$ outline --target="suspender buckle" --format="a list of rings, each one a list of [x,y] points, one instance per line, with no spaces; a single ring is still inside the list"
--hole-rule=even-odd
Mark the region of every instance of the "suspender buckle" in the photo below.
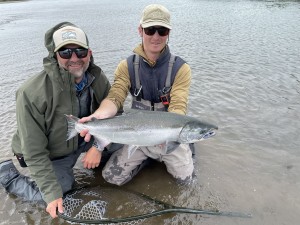
[[[171,88],[172,87],[164,87],[162,91],[162,93],[167,94],[170,92]]]
[[[168,106],[170,102],[170,96],[167,94],[165,95],[160,96],[160,99],[163,105]]]
[[[170,96],[169,92],[170,88],[169,87],[166,93],[165,90],[166,92],[166,88],[165,88],[161,91],[160,89],[159,91],[159,96],[161,101],[163,105],[168,106],[170,103]]]

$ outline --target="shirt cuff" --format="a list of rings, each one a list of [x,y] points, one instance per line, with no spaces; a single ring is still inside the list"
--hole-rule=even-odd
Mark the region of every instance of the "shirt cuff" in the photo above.
[[[94,140],[93,144],[93,148],[94,147],[100,152],[101,152],[105,149],[101,149],[100,146],[96,140]]]

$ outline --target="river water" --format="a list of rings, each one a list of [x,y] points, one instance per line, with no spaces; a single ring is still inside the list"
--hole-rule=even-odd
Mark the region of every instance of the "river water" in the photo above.
[[[193,77],[189,103],[189,114],[219,125],[219,131],[215,137],[197,144],[196,179],[189,187],[178,186],[168,174],[163,166],[158,164],[144,170],[125,187],[181,206],[224,211],[236,211],[253,214],[251,219],[212,216],[180,215],[171,214],[144,221],[144,224],[187,224],[230,225],[234,224],[293,225],[299,224],[300,200],[300,155],[299,151],[300,105],[300,1],[194,0],[185,0],[176,2],[171,0],[152,1],[146,0],[133,1],[113,0],[92,1],[72,0],[34,0],[30,1],[0,4],[0,59],[1,63],[0,82],[0,161],[12,158],[10,146],[11,138],[16,129],[15,112],[15,91],[28,78],[42,69],[42,58],[48,54],[43,44],[44,34],[48,28],[62,21],[70,21],[83,28],[89,37],[96,63],[102,67],[111,82],[118,62],[130,55],[132,50],[140,41],[137,31],[140,12],[149,3],[162,3],[172,12],[173,29],[170,36],[169,44],[172,52],[181,56],[189,63],[192,69]],[[0,224],[69,224],[61,219],[51,220],[43,207],[25,202],[6,193],[4,189],[0,187]],[[77,163],[75,171],[78,183],[101,183],[100,170],[90,171],[82,168],[81,164]],[[19,170],[28,175],[28,170],[20,168],[14,160]]]

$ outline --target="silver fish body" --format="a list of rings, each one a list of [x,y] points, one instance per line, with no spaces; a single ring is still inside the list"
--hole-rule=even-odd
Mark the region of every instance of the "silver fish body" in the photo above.
[[[68,132],[67,141],[78,134],[82,129],[88,129],[90,134],[94,136],[101,148],[103,148],[110,143],[117,143],[135,146],[151,146],[163,144],[167,144],[171,142],[179,143],[192,143],[214,136],[217,126],[201,121],[193,117],[171,113],[155,111],[131,110],[130,111],[121,115],[106,119],[99,120],[97,119],[84,123],[78,123],[78,118],[66,114],[66,116],[68,123]]]

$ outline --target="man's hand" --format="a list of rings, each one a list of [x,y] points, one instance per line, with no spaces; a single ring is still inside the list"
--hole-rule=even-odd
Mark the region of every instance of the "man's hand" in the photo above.
[[[92,120],[92,118],[100,119],[104,119],[109,118],[115,116],[118,110],[116,106],[112,101],[108,99],[104,99],[101,103],[98,109],[92,114],[90,116],[81,118],[78,122],[80,123],[84,123]],[[89,142],[91,138],[91,136],[86,128],[80,132],[80,136],[83,137],[86,142]]]
[[[93,145],[87,152],[83,158],[82,161],[84,168],[91,169],[91,168],[93,169],[99,166],[100,164],[101,159],[102,155],[102,152],[98,151]]]
[[[108,115],[104,114],[99,110],[87,117],[80,118],[78,122],[80,123],[84,123],[92,120],[93,118],[98,119],[104,119],[109,117]],[[85,142],[89,142],[91,138],[91,136],[88,130],[89,129],[84,129],[80,132],[80,136],[83,137]]]
[[[87,142],[89,142],[91,138],[91,134],[90,136],[88,129],[84,129],[80,132],[80,136],[83,137],[84,137],[84,141]],[[92,120],[92,118],[96,118],[94,114],[89,115],[91,116],[81,118],[78,122],[80,123],[84,123]]]
[[[52,218],[56,218],[57,216],[57,212],[56,214],[57,208],[60,213],[63,213],[63,202],[62,198],[58,198],[60,199],[57,199],[51,202],[47,205],[46,212],[48,212]]]

